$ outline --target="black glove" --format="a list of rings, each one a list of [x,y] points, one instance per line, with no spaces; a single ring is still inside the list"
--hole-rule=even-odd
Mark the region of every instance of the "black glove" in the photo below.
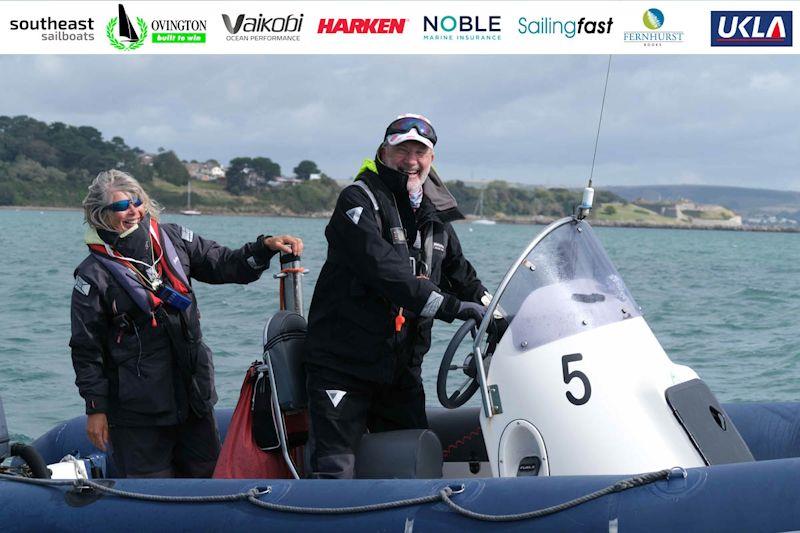
[[[473,318],[477,324],[480,324],[487,310],[486,307],[478,303],[461,301],[459,304],[459,308],[455,316],[459,319],[465,321]]]

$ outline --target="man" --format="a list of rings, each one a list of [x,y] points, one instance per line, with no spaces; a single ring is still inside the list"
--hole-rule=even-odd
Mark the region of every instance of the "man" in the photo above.
[[[220,447],[213,408],[217,398],[214,386],[214,372],[210,349],[202,341],[197,304],[190,280],[211,283],[249,283],[258,279],[279,250],[299,255],[304,247],[301,240],[292,236],[262,237],[237,249],[231,250],[176,224],[158,223],[160,208],[133,177],[116,169],[100,173],[91,185],[83,203],[88,230],[85,239],[90,255],[76,268],[71,308],[72,335],[70,342],[77,386],[86,403],[88,437],[96,447],[104,451],[111,440],[114,462],[121,477],[211,477]]]
[[[311,469],[317,478],[351,478],[354,474],[354,451],[363,433],[427,427],[420,364],[429,347],[433,317],[451,322],[454,318],[482,320],[488,294],[469,262],[462,255],[460,243],[449,221],[463,218],[455,201],[431,167],[437,138],[430,121],[419,115],[402,115],[388,126],[375,160],[366,160],[354,183],[342,191],[326,231],[329,252],[316,286],[309,313],[307,374],[311,428]]]

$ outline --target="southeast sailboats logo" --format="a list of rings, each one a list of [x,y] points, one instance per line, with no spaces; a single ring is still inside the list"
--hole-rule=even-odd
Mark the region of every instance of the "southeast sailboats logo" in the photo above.
[[[106,34],[112,46],[119,50],[127,51],[136,50],[144,44],[148,33],[148,28],[147,24],[142,18],[136,17],[137,26],[141,35],[137,34],[136,30],[128,17],[122,4],[118,4],[119,16],[111,19],[106,27]],[[120,40],[115,35],[115,28],[119,27],[118,33]]]

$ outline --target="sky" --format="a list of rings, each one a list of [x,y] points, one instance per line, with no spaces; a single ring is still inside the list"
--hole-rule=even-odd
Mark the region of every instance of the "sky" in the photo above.
[[[499,179],[525,184],[583,187],[590,171],[609,56],[151,56],[0,56],[0,115],[28,115],[42,121],[94,126],[108,139],[118,136],[148,152],[171,148],[184,160],[214,158],[226,164],[233,157],[268,157],[280,164],[286,176],[303,158],[315,161],[323,172],[339,180],[353,177],[364,159],[373,156],[388,123],[400,113],[421,113],[430,118],[439,136],[434,163],[444,179],[484,180]],[[639,56],[613,56],[593,176],[595,185],[700,184],[800,190],[800,56]]]

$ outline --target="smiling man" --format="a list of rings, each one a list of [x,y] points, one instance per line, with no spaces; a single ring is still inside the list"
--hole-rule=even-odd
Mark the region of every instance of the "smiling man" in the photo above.
[[[311,475],[320,478],[353,478],[355,470],[354,452],[363,433],[428,427],[420,364],[430,345],[433,317],[445,320],[482,318],[489,296],[470,263],[463,257],[459,240],[449,222],[462,218],[456,203],[432,167],[437,136],[429,120],[420,115],[402,115],[388,125],[375,160],[366,160],[354,183],[343,190],[326,230],[328,255],[317,283],[309,314],[307,371],[311,426]]]

